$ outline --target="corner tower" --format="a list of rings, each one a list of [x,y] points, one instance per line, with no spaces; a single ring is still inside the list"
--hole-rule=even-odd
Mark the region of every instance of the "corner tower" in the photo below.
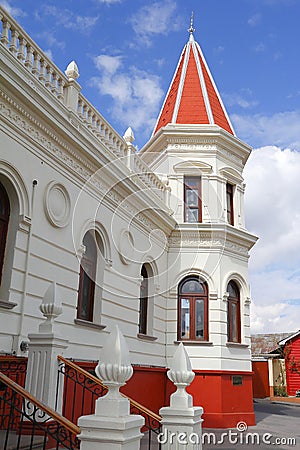
[[[190,356],[196,377],[191,387],[196,404],[204,406],[204,427],[234,427],[241,419],[251,426],[255,422],[252,398],[252,375],[250,345],[250,291],[248,283],[248,264],[249,252],[257,238],[245,230],[244,207],[244,189],[243,170],[251,151],[250,147],[237,138],[200,46],[194,39],[194,28],[191,22],[188,42],[184,47],[150,140],[139,153],[153,171],[168,181],[171,192],[169,206],[177,223],[168,240],[168,269],[165,282],[166,320],[166,348],[167,358],[173,354],[179,342],[183,342]]]

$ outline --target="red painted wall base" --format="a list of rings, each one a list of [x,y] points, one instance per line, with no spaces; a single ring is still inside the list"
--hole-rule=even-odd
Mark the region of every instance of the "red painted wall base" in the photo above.
[[[255,425],[255,417],[253,409],[252,378],[252,372],[226,371],[203,371],[195,370],[195,377],[193,382],[187,390],[193,395],[195,406],[202,406],[204,410],[203,419],[203,427],[208,428],[235,428],[238,422],[244,422],[249,426]],[[167,377],[167,369],[156,367],[133,366],[134,370],[133,376],[121,390],[127,395],[152,411],[158,413],[160,408],[164,406],[169,406],[169,401],[171,393],[176,389]],[[95,363],[91,363],[89,368],[89,363],[77,363],[87,370],[95,368]]]
[[[204,410],[203,419],[203,427],[210,428],[232,428],[236,427],[237,423],[243,421],[249,426],[255,425],[255,417],[253,407],[252,380],[252,372],[205,371],[199,371],[195,370],[195,378],[191,386],[186,390],[193,395],[195,406],[202,406]],[[157,413],[162,406],[168,406],[170,394],[175,390],[174,386],[168,379],[166,375],[167,370],[162,368],[142,367],[134,367],[134,374],[132,378],[122,390],[126,394],[148,408]]]

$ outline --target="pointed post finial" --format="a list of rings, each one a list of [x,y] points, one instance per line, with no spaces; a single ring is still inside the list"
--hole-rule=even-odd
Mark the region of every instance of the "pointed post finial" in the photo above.
[[[194,33],[195,29],[193,26],[194,20],[194,12],[192,12],[190,22],[190,26],[188,30],[188,31],[190,34],[191,36]]]

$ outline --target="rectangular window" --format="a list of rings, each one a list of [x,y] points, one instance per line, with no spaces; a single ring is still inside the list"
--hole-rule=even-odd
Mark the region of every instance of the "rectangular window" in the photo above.
[[[202,213],[201,190],[201,177],[184,177],[184,221],[190,223],[196,223],[202,221]]]
[[[232,184],[228,183],[226,185],[226,198],[227,218],[227,222],[232,225],[234,225],[234,216],[233,201],[233,197],[234,187]]]
[[[190,339],[190,300],[185,298],[181,298],[181,338],[184,339]]]
[[[204,339],[204,300],[202,299],[196,299],[196,313],[195,317],[196,321],[195,327],[196,325],[196,338]]]

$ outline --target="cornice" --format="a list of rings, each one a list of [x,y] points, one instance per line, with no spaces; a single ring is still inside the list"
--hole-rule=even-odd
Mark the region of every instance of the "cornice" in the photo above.
[[[157,229],[157,211],[153,219],[149,218],[149,214],[144,214],[124,200],[126,198],[120,195],[116,190],[104,182],[101,176],[101,180],[95,174],[102,165],[93,164],[86,158],[81,157],[78,152],[72,149],[70,145],[61,139],[35,117],[27,111],[7,94],[0,89],[0,116],[18,131],[18,139],[20,139],[20,131],[29,142],[33,142],[52,159],[55,158],[59,164],[68,174],[72,173],[73,177],[82,184],[88,182],[89,188],[94,190],[97,196],[108,199],[110,204],[119,208],[124,208],[131,216],[134,221],[141,226],[151,230]],[[166,228],[170,228],[170,224],[171,218],[167,209],[159,215],[159,220],[164,222]],[[123,180],[130,180],[127,189],[135,185],[132,175],[129,178],[127,173]],[[157,205],[158,199],[148,197],[147,210],[150,202]],[[145,202],[145,195],[142,196]],[[110,152],[102,149],[108,153]]]
[[[199,250],[203,249],[206,250],[210,248],[211,250],[226,251],[226,253],[233,253],[243,257],[249,257],[248,253],[256,241],[256,237],[248,233],[233,228],[229,230],[227,225],[214,226],[210,228],[204,225],[200,229],[201,225],[193,230],[189,227],[177,229],[173,231],[168,240],[170,248],[195,248]]]
[[[149,163],[153,163],[160,153],[165,152],[194,152],[209,153],[215,151],[220,155],[236,163],[241,166],[245,164],[251,152],[251,147],[244,143],[236,137],[227,132],[215,125],[169,125],[160,129],[140,151],[140,155]]]

